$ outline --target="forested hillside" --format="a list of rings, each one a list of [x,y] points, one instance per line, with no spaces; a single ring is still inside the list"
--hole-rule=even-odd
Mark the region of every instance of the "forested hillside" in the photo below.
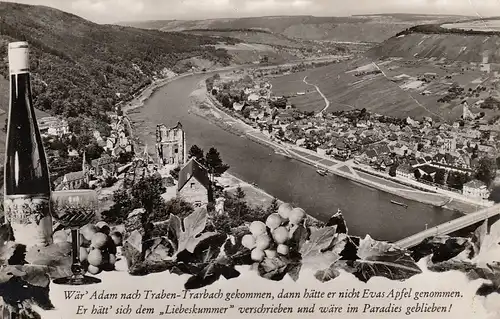
[[[20,40],[27,41],[31,44],[31,67],[33,75],[33,90],[36,108],[71,118],[83,116],[106,121],[105,112],[111,110],[115,103],[126,99],[152,81],[153,76],[158,75],[166,68],[179,72],[190,66],[182,60],[194,57],[211,60],[222,65],[229,65],[230,59],[225,50],[215,49],[212,45],[224,40],[187,34],[171,33],[111,25],[100,25],[81,18],[49,7],[0,2],[0,79],[8,76],[7,53],[7,42]],[[8,102],[4,93],[0,93],[0,108],[6,109]]]

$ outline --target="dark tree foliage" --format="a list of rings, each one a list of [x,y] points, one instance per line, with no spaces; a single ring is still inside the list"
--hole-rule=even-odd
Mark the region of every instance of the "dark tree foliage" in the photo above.
[[[445,170],[441,169],[437,170],[434,178],[434,182],[441,185],[444,185],[446,177],[446,173]]]
[[[183,33],[165,32],[112,25],[101,25],[52,8],[1,2],[0,7],[0,45],[5,46],[7,41],[29,41],[31,50],[30,63],[33,76],[32,85],[35,107],[53,114],[74,118],[81,116],[107,122],[106,112],[112,111],[116,102],[130,100],[133,95],[152,82],[153,76],[159,76],[162,69],[168,68],[178,72],[184,72],[181,61],[195,56],[228,65],[230,57],[224,49],[216,49],[213,45],[219,43],[218,39]],[[0,52],[0,75],[7,77],[8,73],[6,52],[3,48]]]
[[[179,166],[175,167],[174,169],[170,170],[169,174],[176,180],[178,180],[179,176],[179,174],[181,167]]]
[[[396,175],[396,172],[399,165],[396,163],[392,165],[389,170],[389,175],[393,177],[397,176]]]
[[[419,169],[416,169],[414,172],[414,176],[416,180],[419,180],[421,178],[421,174]]]
[[[134,152],[122,152],[124,153],[120,153],[118,157],[118,162],[121,164],[126,164],[130,162],[131,162],[134,157]]]
[[[500,32],[496,31],[490,31],[474,30],[472,29],[466,30],[458,28],[444,28],[438,24],[424,24],[422,25],[418,25],[404,30],[396,34],[395,37],[401,36],[402,35],[406,35],[414,33],[433,34],[448,34],[469,35],[494,36],[500,35]]]
[[[113,223],[122,223],[135,208],[144,208],[152,220],[160,220],[165,217],[168,217],[167,205],[161,196],[166,190],[164,186],[161,177],[153,175],[142,179],[133,185],[131,189],[119,189],[113,193],[113,198],[114,204],[109,210],[103,213],[103,219],[108,222]]]
[[[210,174],[214,176],[220,176],[226,171],[229,169],[229,165],[225,164],[222,160],[218,151],[213,147],[211,148],[210,148],[205,157],[205,163],[208,169]]]
[[[224,208],[225,214],[213,216],[211,221],[213,226],[217,231],[225,233],[231,233],[231,229],[256,220],[264,222],[269,214],[261,206],[255,207],[250,206],[243,198],[239,199],[234,195],[226,192],[222,195],[225,199]]]
[[[422,180],[426,181],[430,183],[434,183],[435,182],[432,176],[428,174],[425,174],[422,178]]]
[[[242,201],[245,199],[246,195],[242,188],[240,187],[242,186],[238,186],[235,193],[235,196],[237,200]]]
[[[470,181],[471,177],[467,174],[453,171],[450,171],[450,172],[447,179],[447,185],[453,188],[460,190],[462,190],[464,184]]]
[[[475,178],[483,182],[489,187],[492,183],[496,176],[497,165],[495,159],[487,157],[484,157],[479,160],[479,164],[477,169],[476,172]]]
[[[89,162],[93,160],[94,159],[100,158],[102,154],[104,151],[104,149],[95,142],[93,142],[91,143],[85,147],[86,160]]]
[[[275,197],[274,197],[267,209],[266,212],[268,215],[279,212],[278,211],[279,205],[278,199]]]
[[[194,210],[194,208],[191,203],[187,202],[181,198],[177,197],[176,197],[166,202],[165,207],[166,205],[166,210],[169,214],[173,214],[176,215],[181,218],[184,218],[191,214]],[[168,215],[153,215],[152,217],[153,221],[160,221],[165,220]]]
[[[204,164],[205,160],[204,159],[204,152],[201,148],[196,145],[192,145],[188,152],[188,156],[190,157],[194,157],[200,164]]]
[[[283,109],[286,108],[287,102],[288,102],[286,98],[284,97],[282,97],[276,100],[277,101],[272,101],[269,103],[271,107],[275,108],[279,108]]]

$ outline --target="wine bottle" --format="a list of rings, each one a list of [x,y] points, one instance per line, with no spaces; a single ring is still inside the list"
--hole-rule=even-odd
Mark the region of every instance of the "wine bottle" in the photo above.
[[[4,172],[4,204],[5,220],[12,228],[14,240],[29,247],[34,246],[51,244],[53,227],[50,206],[50,199],[51,191],[47,161],[35,115],[31,92],[29,65],[29,50],[27,42],[14,42],[9,44],[8,51],[10,82],[10,101],[8,117]]]

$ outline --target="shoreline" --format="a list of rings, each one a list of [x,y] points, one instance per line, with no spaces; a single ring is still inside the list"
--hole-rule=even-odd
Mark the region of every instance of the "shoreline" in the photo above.
[[[262,189],[226,171],[222,176],[217,178],[217,182],[224,187],[224,190],[233,193],[237,187],[241,187],[245,193],[249,204],[250,205],[255,207],[260,206],[266,209],[275,197],[279,204],[284,203],[282,200],[268,193]],[[151,84],[145,88],[132,100],[128,102],[122,110],[124,115],[129,118],[131,127],[134,131],[134,121],[130,119],[129,116],[131,112],[144,106],[145,102],[156,92],[156,90],[173,81],[195,74],[202,74],[202,72],[196,72],[194,73],[190,73],[178,75],[171,78],[161,80]],[[203,73],[228,71],[225,69],[218,69],[216,70],[211,70]],[[144,144],[143,140],[135,135],[139,141],[139,142]],[[317,219],[309,215],[308,215],[310,219],[317,220]],[[235,67],[230,67],[229,70]],[[194,114],[200,116],[200,114]]]
[[[219,72],[225,72],[244,68],[269,69],[283,67],[287,67],[300,64],[301,63],[308,63],[332,61],[333,58],[337,59],[342,58],[350,58],[350,56],[329,56],[331,57],[315,58],[311,58],[307,59],[290,61],[286,63],[269,65],[255,65],[251,64],[235,65],[211,69],[207,69],[206,71],[197,71],[182,73],[169,78],[160,79],[150,84],[144,88],[131,100],[125,103],[122,109],[124,115],[128,112],[132,111],[143,106],[145,101],[150,98],[152,94],[154,94],[156,90],[173,81],[189,76],[203,74],[211,74]],[[120,105],[122,103],[119,103],[114,106]]]
[[[204,117],[206,120],[216,122],[218,126],[230,132],[247,138],[262,145],[269,147],[275,151],[283,151],[288,154],[294,159],[311,166],[318,168],[325,169],[329,172],[338,176],[364,185],[408,200],[451,210],[464,214],[472,213],[482,208],[487,207],[486,203],[474,203],[472,201],[466,201],[435,192],[427,191],[409,184],[402,183],[372,174],[367,170],[361,168],[357,169],[346,162],[342,162],[331,158],[327,160],[336,164],[329,166],[317,161],[312,160],[296,152],[307,153],[313,153],[312,151],[298,147],[289,145],[284,145],[271,140],[262,133],[252,127],[248,124],[222,110],[216,101],[207,94],[204,82],[202,81],[199,86],[205,96],[203,99],[198,96],[199,104],[204,104],[204,107],[197,106],[198,109],[207,108],[211,109],[213,118],[204,112],[199,112],[198,116]],[[358,175],[357,171],[370,175],[370,179],[364,178]],[[397,184],[397,187],[388,186],[387,183]],[[314,157],[321,158],[315,152]],[[347,169],[349,173],[342,169]],[[260,137],[256,135],[264,135]]]
[[[371,173],[363,169],[356,170],[370,175],[370,179],[363,178],[350,171],[357,171],[346,163],[331,158],[327,159],[341,168],[347,168],[348,173],[339,169],[330,167],[321,163],[307,158],[297,153],[296,148],[302,153],[311,153],[312,151],[293,146],[289,146],[277,143],[269,138],[240,119],[234,117],[217,106],[218,102],[213,100],[207,93],[204,81],[200,81],[197,89],[190,94],[192,101],[190,107],[194,114],[201,117],[210,122],[233,134],[243,137],[270,148],[275,152],[279,151],[291,154],[292,158],[312,167],[325,169],[335,175],[361,184],[408,200],[443,208],[465,214],[474,212],[487,205],[473,204],[448,197],[446,195],[422,190],[409,184],[393,182],[399,184],[397,188],[384,185],[391,181]],[[145,101],[151,97],[158,89],[171,82],[192,75],[229,71],[243,66],[236,67],[232,66],[221,69],[209,70],[205,72],[192,72],[157,81],[144,89],[141,93],[124,107],[124,115],[128,116],[132,111],[144,106]],[[268,198],[273,196],[233,175],[230,175],[241,184],[247,186],[264,197]],[[314,157],[320,157],[315,152]],[[438,201],[435,197],[441,197]],[[256,135],[263,135],[262,138]],[[369,180],[374,179],[379,181]]]

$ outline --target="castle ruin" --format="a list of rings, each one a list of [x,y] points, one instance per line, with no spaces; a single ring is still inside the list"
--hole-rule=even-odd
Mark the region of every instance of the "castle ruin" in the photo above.
[[[176,126],[168,129],[164,124],[157,125],[156,134],[157,143],[156,143],[158,162],[159,166],[172,165],[181,166],[185,164],[187,159],[185,135],[184,131],[180,122],[178,122]]]

